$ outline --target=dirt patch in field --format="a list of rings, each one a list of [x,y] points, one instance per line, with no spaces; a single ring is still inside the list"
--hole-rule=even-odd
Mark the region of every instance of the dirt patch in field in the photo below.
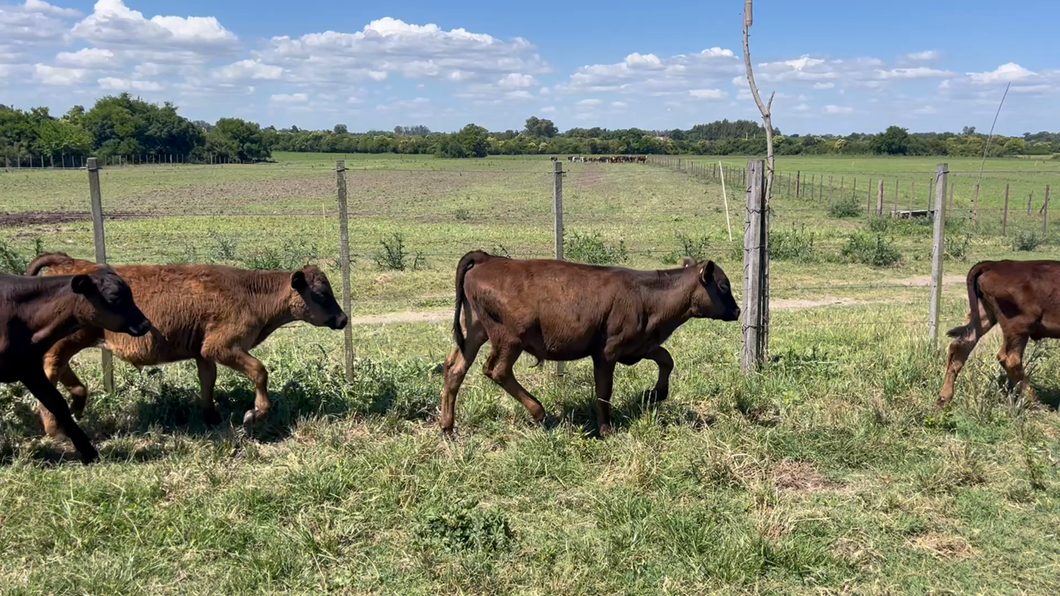
[[[405,312],[391,313],[379,315],[369,315],[350,318],[349,323],[355,325],[378,325],[408,323],[430,323],[441,322],[451,320],[452,316],[452,311],[424,311],[422,312]]]
[[[919,276],[911,278],[892,280],[888,282],[895,285],[909,287],[929,287],[931,282],[930,276]],[[966,276],[947,275],[943,277],[943,284],[947,285],[966,284]]]
[[[829,479],[816,469],[812,464],[804,462],[784,462],[773,468],[771,474],[778,489],[783,490],[818,491],[838,487],[837,483]]]
[[[45,225],[54,225],[87,221],[91,221],[91,213],[85,212],[22,212],[18,213],[0,213],[0,227],[23,227]],[[107,213],[105,219],[114,220],[130,219],[145,216],[137,213]]]
[[[911,545],[917,549],[927,551],[937,557],[947,559],[964,559],[974,556],[975,552],[967,540],[959,536],[935,533],[931,533],[911,541]]]
[[[770,301],[770,308],[780,310],[795,310],[835,306],[853,306],[877,303],[860,301],[848,298],[838,298],[827,297],[815,300],[795,299],[779,299]]]

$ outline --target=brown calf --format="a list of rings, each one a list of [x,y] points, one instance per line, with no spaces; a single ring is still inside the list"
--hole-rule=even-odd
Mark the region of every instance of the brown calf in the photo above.
[[[0,383],[21,382],[40,402],[42,411],[47,410],[76,448],[85,464],[97,460],[98,454],[86,435],[74,420],[64,399],[45,374],[43,363],[46,354],[53,345],[86,326],[105,329],[118,333],[142,337],[152,326],[134,302],[129,286],[111,268],[96,268],[90,275],[60,276],[44,279],[5,275],[0,275]]]
[[[1028,340],[1060,337],[1060,261],[983,261],[972,267],[967,275],[967,287],[970,311],[965,325],[948,331],[948,335],[954,338],[949,347],[946,378],[936,405],[940,409],[952,400],[956,379],[976,344],[995,324],[999,324],[1003,334],[1003,345],[997,357],[1008,375],[1010,388],[1023,392],[1026,382],[1022,359]],[[1036,397],[1028,387],[1028,397],[1033,401]]]
[[[85,328],[54,346],[45,358],[45,369],[51,383],[61,382],[70,392],[73,412],[79,416],[84,412],[88,391],[69,366],[72,357],[88,347],[103,345],[121,359],[138,367],[158,365],[195,359],[201,387],[201,400],[206,422],[213,425],[220,421],[213,399],[217,362],[244,374],[256,385],[255,409],[245,412],[244,425],[265,419],[271,405],[268,393],[268,374],[263,364],[248,353],[279,327],[295,321],[304,321],[316,326],[344,329],[348,319],[338,305],[327,277],[318,268],[310,266],[295,272],[248,271],[219,265],[166,265],[162,266],[119,266],[115,270],[126,279],[153,325],[151,335],[134,339],[108,332],[98,327]],[[96,266],[90,262],[73,259],[62,253],[41,255],[30,265],[28,273],[33,276],[46,266],[50,274],[92,271]],[[57,431],[54,424],[42,409],[46,429],[51,435]]]
[[[617,364],[632,365],[646,358],[658,363],[659,375],[654,391],[657,400],[666,399],[674,360],[662,345],[689,318],[711,318],[736,322],[740,314],[724,272],[712,262],[699,265],[687,258],[685,268],[663,271],[640,271],[548,260],[515,260],[471,251],[460,260],[456,276],[456,302],[453,331],[457,345],[446,360],[440,424],[446,434],[453,430],[456,396],[468,370],[486,340],[492,343],[484,374],[521,402],[537,423],[546,416],[541,405],[513,376],[513,367],[523,351],[540,360],[571,361],[589,357],[593,358],[600,436],[611,433],[610,407],[614,370]]]

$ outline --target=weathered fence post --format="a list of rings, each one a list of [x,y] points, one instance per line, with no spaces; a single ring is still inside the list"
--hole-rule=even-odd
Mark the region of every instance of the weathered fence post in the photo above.
[[[564,244],[563,203],[563,177],[562,164],[558,161],[554,163],[554,194],[553,198],[554,206],[554,226],[555,258],[563,261]],[[562,378],[564,374],[564,362],[556,362],[556,377]]]
[[[867,195],[867,203],[869,206],[870,216],[873,208],[871,206],[873,201],[873,186],[870,179],[868,184]]]
[[[1006,184],[1004,205],[1003,212],[1002,232],[1002,236],[1007,236],[1007,226],[1009,207],[1009,195],[1010,185]]]
[[[1033,191],[1031,191],[1029,195],[1027,209],[1027,214],[1030,215],[1032,211],[1033,197]]]
[[[946,201],[946,193],[948,177],[948,164],[939,164],[937,171],[937,180],[935,192],[936,198],[934,220],[933,250],[930,289],[929,316],[929,337],[933,345],[937,345],[943,275],[944,241]]]
[[[101,264],[107,264],[106,249],[104,233],[102,205],[98,163],[96,158],[89,158],[87,166],[89,181],[91,208],[93,223],[93,232],[96,263]],[[114,389],[113,358],[112,354],[108,349],[103,349],[101,359],[104,390],[108,393],[112,393]]]
[[[895,185],[894,206],[892,214],[896,214],[898,210],[899,206],[899,181],[896,177]]]
[[[842,177],[841,178],[841,185],[839,191],[839,197],[840,201],[844,201],[844,194],[845,176],[844,176]]]
[[[973,226],[977,226],[978,214],[979,201],[980,183],[977,182],[975,186],[974,192],[973,213],[972,218]]]
[[[795,184],[796,188],[796,198],[801,197],[801,171],[797,171]]]
[[[748,177],[744,247],[744,280],[742,324],[743,332],[743,345],[740,369],[745,373],[754,372],[765,359],[768,342],[769,305],[768,298],[768,209],[765,179],[765,161],[756,160],[748,163]]]
[[[877,197],[877,203],[876,216],[883,216],[884,198],[884,180],[881,178],[879,181]]]
[[[348,207],[345,160],[337,160],[336,164],[338,213],[340,242],[339,255],[342,280],[343,301],[342,306],[347,316],[351,316],[352,301],[351,292],[351,268],[349,242]],[[344,352],[345,374],[347,383],[352,383],[354,379],[354,359],[352,325],[348,324],[344,330]]]
[[[789,172],[787,175],[787,187],[786,196],[790,198],[791,196],[791,176]]]
[[[910,211],[910,217],[912,217],[912,212],[915,208],[915,181],[911,181],[911,186]]]
[[[828,185],[829,189],[829,208],[831,209],[833,202],[833,195],[834,191],[833,184],[833,177],[829,175],[829,181]]]
[[[1050,191],[1050,186],[1047,184],[1045,191],[1045,198],[1042,210],[1043,216],[1043,240],[1044,242],[1048,235],[1049,211]]]
[[[937,193],[933,192],[931,189],[937,185],[937,178],[933,178],[931,182],[928,187],[928,208],[929,212],[934,209],[934,200]],[[944,192],[943,195],[944,198]]]
[[[954,174],[949,184],[949,200],[948,209],[955,209],[954,200],[954,196],[956,181],[956,174]]]

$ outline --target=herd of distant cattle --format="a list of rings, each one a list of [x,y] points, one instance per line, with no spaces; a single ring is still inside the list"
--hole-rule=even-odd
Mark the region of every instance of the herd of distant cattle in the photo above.
[[[637,156],[627,155],[613,156],[590,157],[582,156],[568,156],[566,160],[570,163],[638,163],[642,164],[647,162],[647,157],[643,155]],[[550,161],[558,161],[558,158],[552,156]]]
[[[255,404],[242,418],[247,426],[266,420],[271,407],[266,367],[249,353],[281,326],[298,321],[338,330],[349,324],[324,273],[312,265],[296,271],[253,271],[207,264],[108,267],[53,252],[35,258],[25,276],[0,275],[0,383],[21,382],[38,400],[47,433],[69,438],[86,464],[96,460],[99,454],[75,420],[83,415],[89,393],[69,364],[74,355],[90,347],[103,347],[136,367],[192,360],[197,364],[204,418],[210,425],[222,422],[213,400],[218,363],[245,374],[255,386]],[[659,365],[658,383],[645,394],[650,402],[667,399],[674,360],[662,344],[692,317],[736,322],[741,315],[726,275],[714,262],[685,259],[681,268],[650,272],[545,259],[520,260],[471,251],[457,265],[453,334],[455,346],[445,361],[439,423],[445,434],[453,431],[457,392],[483,344],[492,344],[483,372],[525,407],[536,423],[546,419],[543,405],[517,380],[512,369],[524,352],[541,361],[593,360],[599,436],[611,433],[610,409],[614,371],[618,364],[630,366],[647,359]],[[1028,341],[1060,336],[1060,261],[999,261],[978,263],[968,272],[967,285],[970,311],[966,325],[952,330],[945,382],[936,406],[942,409],[951,401],[957,376],[979,339],[996,324],[1005,336],[999,358],[1013,390],[1023,391],[1027,381],[1021,360]],[[69,390],[70,404],[58,390],[57,383]]]

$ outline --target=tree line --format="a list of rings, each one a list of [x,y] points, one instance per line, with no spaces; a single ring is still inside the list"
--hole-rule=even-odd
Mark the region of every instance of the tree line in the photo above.
[[[40,163],[90,155],[165,162],[164,156],[182,156],[182,160],[201,163],[262,161],[270,159],[273,151],[301,152],[431,154],[451,158],[480,157],[488,155],[648,154],[761,155],[767,150],[763,125],[749,120],[723,120],[681,129],[666,130],[574,128],[562,133],[551,120],[531,116],[522,129],[493,132],[471,123],[456,133],[434,133],[425,126],[397,126],[391,131],[350,132],[344,123],[327,130],[266,127],[237,118],[223,118],[212,124],[183,118],[172,103],[152,104],[125,94],[100,98],[90,110],[77,105],[60,117],[53,116],[45,106],[26,111],[0,105],[0,163]],[[779,129],[774,130],[777,155],[858,155],[981,156],[987,147],[987,136],[968,126],[960,132],[914,133],[893,125],[883,132],[844,135],[783,135]],[[1060,153],[1060,133],[1041,132],[1015,137],[996,136],[989,142],[989,156],[1051,155]]]

